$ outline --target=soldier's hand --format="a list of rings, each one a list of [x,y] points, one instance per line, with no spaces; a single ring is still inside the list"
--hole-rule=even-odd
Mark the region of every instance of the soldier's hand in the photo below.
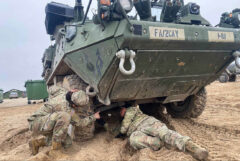
[[[100,116],[100,112],[96,112],[94,115],[94,116],[96,119],[100,119],[101,117]]]

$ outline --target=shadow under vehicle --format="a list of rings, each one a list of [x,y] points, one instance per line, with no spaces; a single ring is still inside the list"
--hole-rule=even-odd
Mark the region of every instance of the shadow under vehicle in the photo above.
[[[240,19],[239,12],[234,13],[231,22],[225,20],[231,17],[222,20],[224,26],[214,27],[204,18],[200,15],[200,6],[195,3],[184,4],[184,0],[168,0],[164,1],[152,0],[139,1],[125,0],[97,0],[98,4],[96,12],[91,21],[87,17],[92,0],[90,0],[85,13],[83,12],[83,8],[81,0],[76,0],[76,4],[74,8],[69,6],[57,3],[49,3],[46,7],[46,26],[47,32],[56,43],[49,52],[53,57],[49,56],[51,65],[44,66],[45,74],[48,69],[48,74],[44,75],[48,86],[55,84],[61,84],[65,76],[74,74],[83,80],[87,87],[86,92],[91,96],[92,102],[92,106],[97,110],[103,110],[124,106],[129,106],[133,104],[139,104],[143,106],[147,104],[157,107],[164,105],[169,113],[175,117],[198,117],[203,111],[206,104],[206,95],[205,86],[216,80],[232,61],[239,59],[240,54],[238,51],[240,47],[240,33],[239,29]],[[137,16],[128,16],[134,6],[137,12]]]

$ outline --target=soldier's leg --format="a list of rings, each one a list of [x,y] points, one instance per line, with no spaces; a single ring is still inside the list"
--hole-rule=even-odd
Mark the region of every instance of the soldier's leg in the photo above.
[[[47,145],[46,138],[47,137],[42,136],[38,136],[40,137],[30,139],[30,141],[28,142],[30,150],[31,150],[32,155],[36,155],[38,152],[40,147],[45,146]]]
[[[161,140],[163,142],[179,149],[180,150],[185,151],[185,146],[186,142],[190,140],[190,138],[185,136],[183,136],[178,133],[167,128],[167,127],[165,124],[154,118],[150,117],[142,123],[138,129],[144,133],[148,135],[155,136],[155,137],[159,137]]]
[[[61,147],[61,145],[65,140],[67,136],[67,134],[68,128],[70,124],[71,118],[70,114],[69,114],[66,112],[55,112],[57,113],[53,113],[47,121],[44,127],[43,128],[44,131],[53,131],[52,142],[53,149],[57,149]]]
[[[206,159],[208,156],[208,151],[195,143],[191,141],[190,137],[186,136],[183,136],[175,131],[168,129],[165,124],[164,126],[161,122],[156,122],[154,126],[158,130],[159,138],[165,143],[177,148],[182,151],[187,151],[195,158],[202,160],[202,159]]]
[[[29,147],[33,155],[36,155],[38,152],[40,147],[45,146],[47,146],[49,142],[48,139],[48,137],[43,137],[47,135],[47,133],[42,131],[42,127],[44,126],[46,121],[49,117],[51,115],[46,115],[48,116],[45,116],[37,118],[32,122],[31,121],[30,129],[32,132],[32,136],[33,136],[29,141]]]
[[[168,129],[167,126],[159,121],[154,123],[153,128],[157,131],[158,135],[161,140],[162,141],[167,144],[172,146],[173,147],[177,148],[182,151],[186,151],[185,150],[186,141],[187,143],[190,139],[191,140],[188,136],[183,136],[178,133],[175,131]]]
[[[71,118],[70,114],[69,114],[65,112],[57,112],[50,115],[44,116],[37,119],[32,123],[32,130],[34,135],[47,135],[52,134],[52,149],[58,149],[62,147],[62,142],[64,142],[67,136],[67,131],[70,124]],[[39,147],[47,145],[47,138],[39,140],[40,139],[34,139],[30,140],[29,145],[29,146],[31,150],[34,155],[38,153],[38,151]]]
[[[155,137],[149,136],[140,131],[136,131],[132,133],[129,139],[130,143],[131,146],[136,150],[142,149],[145,148],[151,148],[153,150],[159,150],[162,146],[162,144],[159,138],[157,137]]]

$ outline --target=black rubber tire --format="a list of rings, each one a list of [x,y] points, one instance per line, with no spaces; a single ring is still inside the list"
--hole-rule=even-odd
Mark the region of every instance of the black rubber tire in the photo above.
[[[236,80],[237,76],[234,74],[230,76],[229,81],[230,82],[236,82]]]
[[[166,104],[167,111],[172,117],[177,118],[196,118],[200,116],[204,110],[206,105],[206,96],[207,96],[205,88],[203,88],[195,95],[189,96],[184,102],[172,103]]]
[[[31,104],[31,101],[28,101],[28,104]]]
[[[221,74],[219,78],[219,82],[224,83],[228,82],[229,80],[229,75],[228,74],[224,72],[224,73]]]
[[[158,118],[159,112],[162,112],[163,110],[163,106],[160,105],[162,104],[156,103],[149,103],[147,104],[140,104],[139,106],[142,112],[145,114]]]

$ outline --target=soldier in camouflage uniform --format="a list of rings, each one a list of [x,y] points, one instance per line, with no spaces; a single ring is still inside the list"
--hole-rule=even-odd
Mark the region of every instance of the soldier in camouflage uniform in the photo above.
[[[151,148],[153,150],[159,150],[164,144],[169,145],[178,149],[182,151],[186,151],[190,152],[193,156],[194,157],[198,159],[203,159],[207,158],[209,152],[205,149],[192,142],[190,138],[186,136],[183,136],[178,133],[167,128],[167,126],[163,123],[153,117],[143,114],[141,110],[140,110],[138,106],[134,107],[126,108],[121,108],[120,115],[124,118],[121,124],[120,131],[122,134],[126,134],[129,138],[130,145],[135,149]]]
[[[100,118],[99,113],[95,113],[95,114],[88,117],[83,118],[83,119],[78,116],[75,112],[74,108],[76,108],[87,105],[89,102],[89,98],[84,91],[73,90],[69,92],[60,87],[54,86],[49,89],[49,93],[50,97],[48,102],[46,103],[32,115],[28,119],[29,124],[29,128],[33,133],[33,135],[44,135],[48,137],[46,138],[34,139],[30,140],[29,145],[33,155],[37,154],[39,147],[51,144],[52,141],[52,150],[57,150],[61,148],[62,144],[66,146],[71,144],[71,137],[67,134],[71,126],[72,125],[80,127],[84,127],[89,125],[97,119]]]

